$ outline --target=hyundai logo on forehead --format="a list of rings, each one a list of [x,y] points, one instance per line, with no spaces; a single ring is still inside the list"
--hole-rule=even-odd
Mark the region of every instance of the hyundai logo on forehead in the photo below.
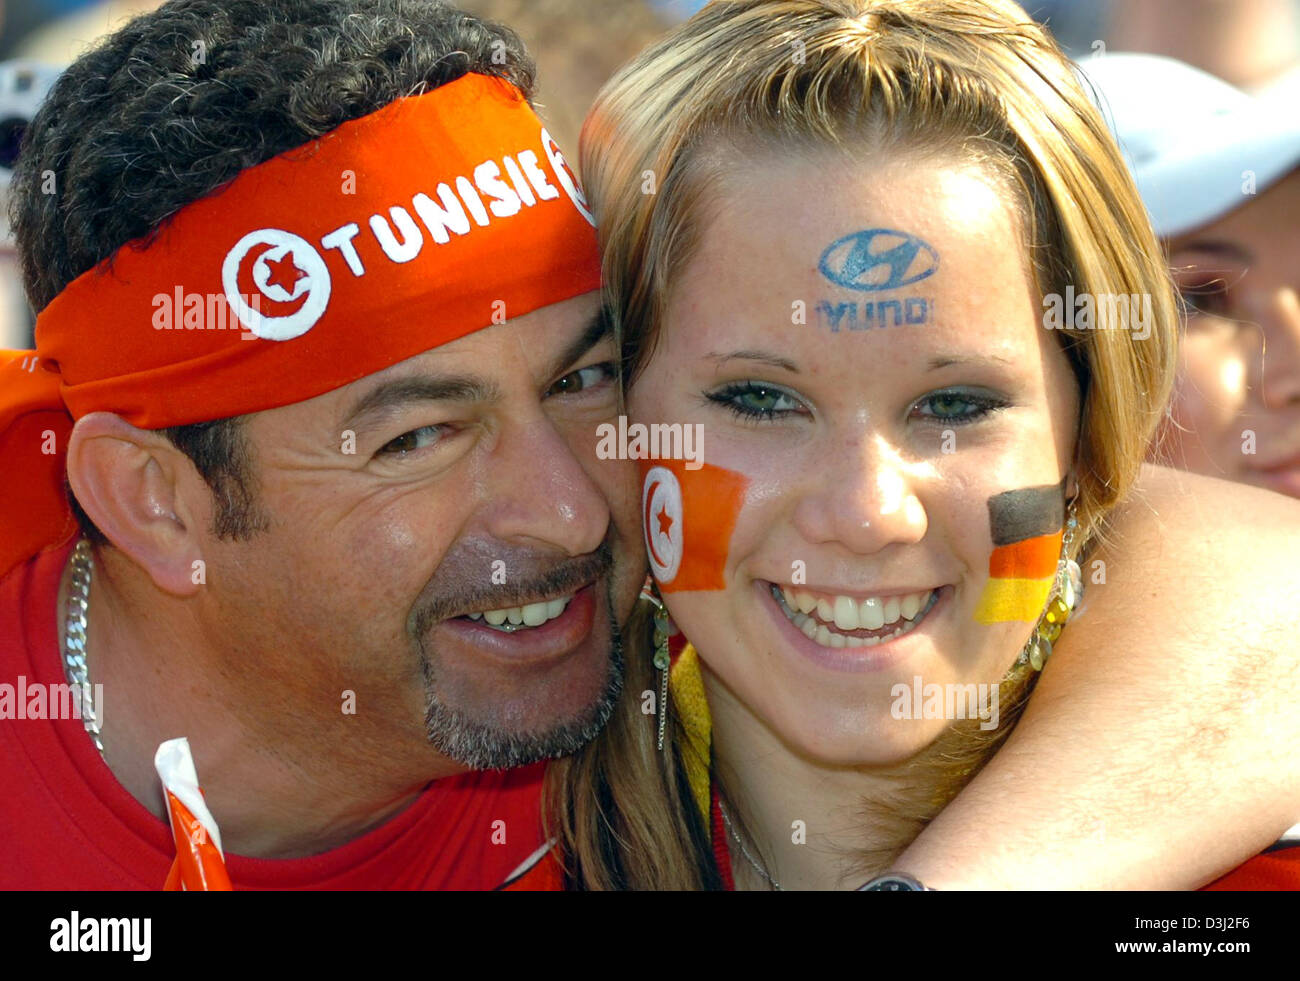
[[[939,255],[929,244],[914,236],[893,229],[877,228],[854,232],[835,241],[823,253],[819,262],[819,270],[829,281],[846,288],[867,292],[896,289],[923,280],[938,270]]]

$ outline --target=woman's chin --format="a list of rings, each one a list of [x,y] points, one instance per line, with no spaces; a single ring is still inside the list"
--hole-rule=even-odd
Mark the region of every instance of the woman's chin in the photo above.
[[[890,767],[906,762],[932,744],[951,723],[941,719],[898,720],[891,715],[889,704],[871,709],[859,709],[829,720],[824,714],[808,713],[802,705],[791,712],[781,712],[765,722],[775,735],[795,753],[806,760],[822,767]]]

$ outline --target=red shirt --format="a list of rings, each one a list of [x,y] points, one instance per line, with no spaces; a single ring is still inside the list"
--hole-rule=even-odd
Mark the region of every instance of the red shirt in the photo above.
[[[1203,887],[1203,891],[1300,891],[1300,844],[1294,844],[1268,853],[1257,855],[1217,880]]]
[[[79,720],[12,719],[15,697],[8,698],[0,730],[0,889],[161,890],[175,853],[169,825],[146,810],[115,780]],[[492,889],[506,881],[542,844],[540,810],[543,763],[510,771],[481,771],[435,781],[405,810],[376,829],[336,849],[303,859],[273,860],[225,855],[234,889]],[[66,684],[57,642],[56,607],[59,581],[72,543],[29,560],[0,581],[0,685],[19,686]],[[493,843],[494,831],[499,839],[502,819],[505,823],[505,843]]]

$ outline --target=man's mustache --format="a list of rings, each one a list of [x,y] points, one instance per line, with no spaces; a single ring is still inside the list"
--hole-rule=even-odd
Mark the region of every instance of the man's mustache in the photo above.
[[[583,556],[559,561],[539,557],[536,552],[504,549],[497,543],[476,543],[453,548],[441,563],[414,606],[408,621],[413,637],[421,637],[437,622],[470,613],[517,607],[573,592],[609,574],[613,568],[613,554],[608,537],[596,551]],[[471,579],[466,570],[478,568],[483,571]],[[496,573],[504,576],[504,581],[493,582]]]

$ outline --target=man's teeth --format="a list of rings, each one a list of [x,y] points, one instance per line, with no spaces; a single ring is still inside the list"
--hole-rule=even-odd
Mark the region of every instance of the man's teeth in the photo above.
[[[888,640],[912,629],[933,604],[938,591],[930,590],[900,596],[872,597],[862,600],[843,595],[819,596],[792,587],[780,587],[780,595],[785,613],[805,635],[823,646],[839,648],[869,646]],[[839,632],[861,629],[878,630],[897,622],[898,628],[887,635],[879,637],[852,637]]]
[[[561,615],[573,597],[571,596],[530,604],[524,606],[499,609],[469,614],[470,619],[483,621],[506,632],[511,632],[522,627],[532,627],[539,626]]]

